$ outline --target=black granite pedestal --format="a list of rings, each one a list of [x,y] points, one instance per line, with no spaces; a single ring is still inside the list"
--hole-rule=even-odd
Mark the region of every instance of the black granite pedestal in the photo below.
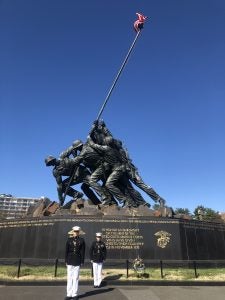
[[[0,222],[0,258],[8,258],[63,259],[66,240],[72,227],[77,225],[81,227],[83,236],[85,239],[87,247],[86,255],[88,256],[90,244],[95,238],[95,233],[101,231],[103,234],[103,239],[106,243],[108,250],[108,258],[117,260],[134,259],[139,255],[142,259],[179,260],[214,260],[225,259],[225,224],[189,220],[151,217],[111,216],[69,216],[55,216],[36,218],[26,218],[14,220],[6,220]]]

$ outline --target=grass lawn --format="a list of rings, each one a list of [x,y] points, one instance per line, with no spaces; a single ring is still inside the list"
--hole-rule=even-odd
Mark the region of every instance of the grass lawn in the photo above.
[[[198,278],[195,278],[195,274],[193,269],[175,268],[167,268],[163,269],[163,273],[164,277],[161,279],[161,273],[159,268],[146,268],[143,275],[137,274],[134,270],[130,269],[128,278],[126,278],[126,269],[103,269],[103,277],[107,280],[150,280],[173,280],[177,281],[182,280],[188,281],[192,280],[196,281],[200,280],[207,281],[225,281],[225,268],[207,268],[197,270]],[[0,266],[0,280],[20,280],[18,281],[27,280],[66,280],[66,267],[58,267],[57,272],[57,277],[53,276],[55,271],[54,266],[30,266],[22,265],[20,271],[20,276],[21,277],[17,278],[17,266],[8,266],[4,266]],[[91,269],[85,269],[81,268],[80,273],[80,280],[92,280],[91,273]]]

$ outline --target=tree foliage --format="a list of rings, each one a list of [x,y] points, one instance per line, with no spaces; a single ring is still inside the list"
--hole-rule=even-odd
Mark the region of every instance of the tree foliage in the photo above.
[[[176,213],[174,214],[180,214],[191,215],[191,213],[189,209],[187,208],[176,208],[174,212]]]
[[[153,209],[156,210],[158,210],[160,206],[160,204],[157,204],[157,203],[153,205]]]
[[[205,207],[202,205],[200,205],[196,207],[194,211],[194,215],[196,218],[196,219],[208,221],[217,222],[221,222],[223,221],[219,213],[214,210],[210,208]]]

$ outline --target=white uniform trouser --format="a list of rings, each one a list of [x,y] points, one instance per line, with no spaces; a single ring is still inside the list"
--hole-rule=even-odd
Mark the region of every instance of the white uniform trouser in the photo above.
[[[78,288],[79,274],[80,266],[77,266],[67,265],[67,297],[74,297],[78,295]]]
[[[97,263],[93,262],[93,272],[94,282],[94,286],[100,286],[102,279],[102,269],[103,263]]]

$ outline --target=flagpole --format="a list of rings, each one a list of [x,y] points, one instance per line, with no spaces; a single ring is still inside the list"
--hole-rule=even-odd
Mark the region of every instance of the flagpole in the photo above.
[[[99,112],[97,118],[97,120],[99,120],[108,101],[117,82],[125,66],[132,51],[141,32],[141,28],[137,33],[131,46],[117,74],[107,95]]]

